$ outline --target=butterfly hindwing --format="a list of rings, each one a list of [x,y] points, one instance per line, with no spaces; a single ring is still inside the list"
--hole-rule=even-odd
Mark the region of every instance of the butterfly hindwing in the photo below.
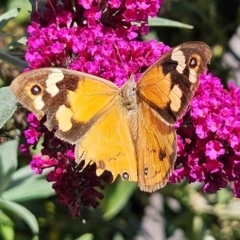
[[[137,166],[135,154],[135,150],[130,133],[124,108],[119,102],[115,102],[117,103],[106,111],[106,112],[88,132],[81,138],[76,146],[75,151],[76,161],[79,162],[82,160],[85,160],[85,166],[90,163],[90,164],[95,162],[97,167],[97,174],[100,175],[105,169],[111,172],[113,176],[114,181],[119,174],[123,179],[127,179],[131,181],[137,181]]]
[[[138,86],[138,95],[154,109],[158,112],[162,119],[164,121],[168,124],[172,124],[181,116],[188,105],[199,83],[198,79],[200,74],[205,71],[211,57],[211,50],[205,43],[197,42],[189,42],[180,45],[174,48],[163,56],[153,65],[145,71],[139,81]]]
[[[158,115],[155,111],[150,108],[148,104],[143,101],[139,103],[138,118],[138,140],[136,143],[137,163],[138,171],[138,184],[140,189],[148,192],[152,192],[166,185],[169,176],[173,169],[176,156],[176,139],[174,127],[166,125],[158,116]]]

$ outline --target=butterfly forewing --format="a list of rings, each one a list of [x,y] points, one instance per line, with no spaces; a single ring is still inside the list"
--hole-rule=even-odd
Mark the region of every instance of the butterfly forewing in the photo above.
[[[188,105],[199,83],[198,79],[200,74],[205,71],[211,57],[211,53],[210,49],[206,44],[199,42],[191,42],[182,44],[174,48],[169,52],[164,55],[153,65],[148,69],[146,71],[140,79],[138,85],[138,93],[141,99],[142,99],[158,112],[162,119],[167,124],[173,124],[182,114]]]
[[[11,90],[16,97],[18,101],[31,111],[40,119],[45,115],[47,119],[45,124],[50,131],[56,126],[58,126],[56,136],[71,143],[76,143],[95,123],[114,103],[119,90],[115,85],[108,81],[91,75],[71,70],[55,68],[44,68],[42,69],[34,70],[22,74],[14,80],[11,86]]]

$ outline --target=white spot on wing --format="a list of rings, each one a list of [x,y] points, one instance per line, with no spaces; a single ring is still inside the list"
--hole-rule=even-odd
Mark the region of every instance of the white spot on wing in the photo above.
[[[192,83],[196,83],[198,79],[197,78],[197,74],[195,70],[194,69],[190,69],[189,72],[189,81]]]
[[[171,99],[171,102],[170,106],[171,110],[177,112],[181,108],[181,104],[182,92],[178,85],[175,85],[171,91],[169,95],[170,101]]]
[[[45,105],[43,101],[42,100],[42,96],[38,95],[40,96],[38,96],[34,99],[34,103],[33,104],[35,109],[37,110],[41,110],[44,106]]]
[[[182,74],[185,67],[186,67],[185,60],[186,60],[184,55],[182,51],[178,49],[181,47],[178,47],[174,49],[171,56],[171,59],[178,62],[178,64],[176,70],[181,74]]]
[[[54,69],[53,68],[52,73],[49,74],[47,79],[46,82],[46,86],[47,86],[46,90],[52,97],[56,95],[59,91],[59,89],[56,84],[58,82],[62,81],[64,78],[64,76],[61,70],[59,69]]]
[[[58,122],[59,128],[60,130],[64,132],[69,131],[72,127],[72,123],[71,118],[72,120],[73,113],[71,109],[66,107],[65,105],[61,105],[57,111],[56,114],[56,118]]]

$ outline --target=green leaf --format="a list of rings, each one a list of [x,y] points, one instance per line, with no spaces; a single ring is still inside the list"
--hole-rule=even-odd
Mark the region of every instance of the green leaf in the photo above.
[[[4,87],[0,88],[0,130],[6,122],[13,114],[16,111],[17,107],[17,102],[15,98],[11,92],[10,88],[8,87]]]
[[[31,240],[39,240],[39,236],[37,235],[36,235],[32,237]]]
[[[12,202],[2,199],[0,199],[0,209],[9,211],[17,215],[24,220],[31,230],[33,234],[37,234],[39,233],[39,229],[37,221],[35,217],[29,210],[22,206],[16,203]]]
[[[24,36],[20,38],[17,42],[23,45],[26,45],[27,39],[27,38],[28,37]]]
[[[136,183],[127,181],[118,180],[115,184],[108,185],[105,195],[110,197],[105,197],[101,202],[101,207],[104,213],[103,216],[104,219],[109,220],[119,213],[126,204],[133,193],[137,187]]]
[[[29,2],[29,0],[10,0],[12,1],[7,1],[7,9],[11,9],[17,6],[18,7],[19,7],[21,11],[19,13],[16,19],[17,19],[18,22],[22,22],[29,21],[29,12],[31,12],[31,6]],[[35,0],[35,4],[38,5],[37,1],[38,2],[41,2],[41,0]]]
[[[0,32],[6,24],[13,18],[15,18],[18,14],[20,10],[19,8],[15,8],[5,13],[0,16]]]
[[[89,233],[87,233],[85,234],[80,237],[74,240],[93,240],[94,238],[93,234]]]
[[[216,201],[220,204],[225,204],[229,203],[230,199],[231,201],[232,196],[232,192],[228,191],[230,190],[226,188],[225,190],[224,188],[222,189],[221,190],[216,192],[218,201]]]
[[[193,217],[193,224],[192,235],[192,239],[199,240],[200,240],[204,239],[204,235],[206,231],[206,230],[203,218],[200,218],[202,217],[196,215],[196,216]]]
[[[16,170],[17,166],[17,157],[18,145],[18,141],[16,140],[10,140],[0,145],[0,191],[4,190],[8,185],[9,185],[12,173]]]
[[[113,239],[114,240],[124,240],[124,238],[120,232],[118,232],[114,234]]]
[[[12,49],[20,47],[24,45],[25,47],[27,39],[26,36],[24,36],[22,37],[18,40],[13,42],[8,45],[7,46],[5,49],[12,50]],[[24,65],[25,63],[25,61],[20,60],[22,62],[23,62]]]
[[[18,202],[35,199],[44,198],[54,195],[55,195],[55,191],[52,188],[52,183],[47,182],[47,181],[44,177],[46,176],[49,171],[45,170],[41,175],[35,175],[33,171],[30,168],[30,166],[26,166],[19,169],[12,174],[11,182],[8,187],[8,189],[3,192],[2,195],[3,198],[12,201]],[[35,191],[37,187],[38,191]]]
[[[4,191],[2,195],[3,198],[10,201],[21,202],[29,200],[47,198],[47,197],[55,195],[55,191],[52,188],[52,183],[46,181],[48,180],[44,179],[39,179],[38,175],[33,177],[31,178],[14,187]]]
[[[32,170],[31,170],[29,165],[28,165],[26,166],[25,166],[19,169],[13,173],[11,178],[11,182],[9,186],[9,188],[12,188],[20,184],[24,181],[32,177],[36,177],[36,176]]]
[[[14,239],[14,228],[13,230],[14,225],[13,221],[2,211],[0,209],[0,239],[6,240],[13,239]]]
[[[19,59],[20,58],[17,58],[5,52],[0,50],[0,59],[9,63],[22,70],[23,69],[27,68],[28,66],[27,62]]]
[[[182,28],[193,29],[193,26],[191,25],[186,24],[176,21],[163,18],[157,17],[153,18],[149,18],[148,21],[149,19],[149,26],[154,26],[171,27],[175,27]]]

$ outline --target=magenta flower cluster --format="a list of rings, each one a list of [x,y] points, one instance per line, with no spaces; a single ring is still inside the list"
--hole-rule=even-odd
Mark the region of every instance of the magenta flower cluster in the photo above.
[[[56,24],[52,24],[48,27],[42,28],[37,23],[33,23],[28,28],[29,37],[27,42],[28,46],[28,50],[26,54],[26,58],[31,68],[38,68],[51,66],[58,67],[63,67],[80,71],[95,75],[109,80],[120,86],[129,79],[130,74],[137,73],[140,69],[144,70],[154,62],[157,58],[170,49],[170,48],[153,40],[147,42],[131,41],[116,37],[116,34],[104,34],[97,28],[93,29],[72,27],[70,28],[61,28],[60,30]]]
[[[141,69],[152,64],[162,53],[166,52],[169,48],[163,44],[159,44],[154,40],[148,42],[130,41],[129,38],[133,39],[137,34],[148,22],[148,16],[155,17],[162,1],[163,0],[145,1],[140,0],[124,1],[85,1],[73,2],[68,0],[64,0],[60,6],[56,1],[46,2],[46,10],[39,12],[33,12],[32,17],[32,22],[28,29],[29,37],[27,43],[28,49],[25,57],[31,69],[51,66],[58,67],[63,67],[89,73],[109,80],[120,86],[128,79],[130,74],[135,73]],[[106,14],[111,20],[109,24],[105,24]],[[137,25],[132,25],[132,22],[140,23]]]
[[[148,17],[156,17],[158,11],[163,0],[72,0],[61,0],[61,4],[59,0],[46,1],[46,2],[42,9],[38,9],[32,13],[32,20],[39,23],[44,27],[48,27],[52,24],[57,24],[58,27],[73,27],[71,26],[86,27],[89,29],[94,29],[96,28],[104,34],[112,33],[116,34],[116,36],[127,39],[132,39],[137,37],[139,33],[143,34],[147,34],[149,30],[148,25]]]
[[[235,197],[240,197],[240,183],[239,179],[240,175],[240,103],[240,89],[232,83],[229,84],[229,90],[224,89],[223,86],[218,78],[209,73],[200,77],[200,85],[191,103],[189,111],[185,115],[176,125],[178,136],[178,156],[175,170],[169,180],[173,182],[178,182],[185,178],[190,182],[204,182],[203,191],[209,193],[213,193],[221,188],[225,188],[229,182],[233,182],[232,187]]]

